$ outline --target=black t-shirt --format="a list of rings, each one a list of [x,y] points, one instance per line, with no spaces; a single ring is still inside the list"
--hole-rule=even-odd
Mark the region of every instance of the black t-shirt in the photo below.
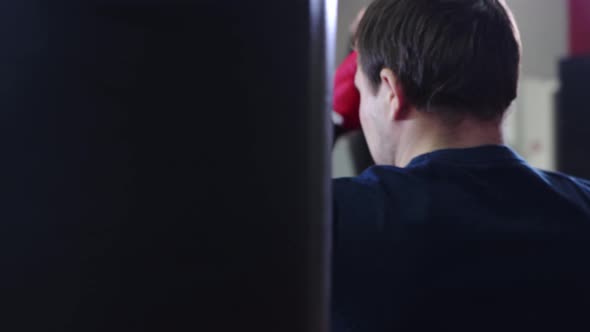
[[[470,149],[441,150],[417,157],[405,168],[379,166],[370,168],[358,178],[334,179],[333,331],[532,331],[539,329],[590,331],[590,182],[562,174],[536,170],[506,146],[484,146]]]

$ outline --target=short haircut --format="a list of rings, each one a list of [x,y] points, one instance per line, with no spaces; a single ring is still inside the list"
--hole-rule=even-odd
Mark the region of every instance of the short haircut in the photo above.
[[[511,13],[502,0],[376,0],[368,8],[357,33],[356,40],[360,58],[360,68],[368,77],[375,93],[380,83],[380,71],[387,67],[395,73],[409,102],[420,110],[432,111],[443,110],[469,113],[481,118],[491,118],[502,114],[516,97],[521,51],[519,32]]]

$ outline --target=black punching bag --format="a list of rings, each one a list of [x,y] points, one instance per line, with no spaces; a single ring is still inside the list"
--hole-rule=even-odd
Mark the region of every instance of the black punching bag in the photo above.
[[[318,332],[327,330],[327,254],[329,246],[329,199],[327,98],[326,7],[322,0],[297,1],[61,0],[5,0],[0,3],[0,114],[2,163],[0,225],[0,301],[2,305],[1,331],[245,331]]]

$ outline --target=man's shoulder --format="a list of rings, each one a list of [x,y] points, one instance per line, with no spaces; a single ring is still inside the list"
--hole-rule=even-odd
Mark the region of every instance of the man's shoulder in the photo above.
[[[569,198],[577,201],[587,206],[590,201],[590,180],[585,179],[560,172],[541,170],[537,170],[546,181],[550,183],[553,188]]]
[[[342,178],[333,180],[333,198],[335,211],[341,212],[350,217],[357,216],[361,219],[376,218],[382,218],[386,214],[400,215],[407,209],[418,206],[425,207],[425,200],[429,199],[425,192],[428,187],[424,178],[412,170],[388,166],[376,166],[368,169],[359,176],[351,178]]]
[[[568,183],[576,185],[586,190],[590,190],[590,180],[578,177],[564,173],[555,171],[537,170],[542,174],[547,177],[555,180],[559,183]]]
[[[348,195],[358,193],[368,194],[370,193],[375,194],[379,192],[389,192],[390,187],[398,188],[406,184],[419,181],[419,179],[407,169],[390,166],[375,166],[368,169],[358,176],[345,178],[338,178],[333,180],[334,193],[338,195]]]
[[[484,167],[468,165],[457,166],[453,165],[427,163],[408,168],[381,166],[372,167],[357,177],[336,179],[333,182],[333,193],[334,211],[343,216],[356,216],[363,219],[374,218],[390,219],[393,215],[397,217],[411,215],[414,220],[416,210],[426,214],[440,215],[451,212],[457,215],[471,211],[476,207],[495,206],[497,211],[512,209],[511,201],[519,201],[521,209],[527,204],[534,205],[538,202],[547,202],[544,208],[553,211],[561,211],[563,215],[572,215],[571,211],[578,211],[581,215],[590,216],[590,181],[563,173],[539,170],[524,163],[503,164],[499,166],[488,165]]]
[[[334,184],[366,186],[374,186],[384,182],[395,181],[406,181],[409,179],[415,178],[415,170],[407,168],[401,168],[393,166],[374,166],[369,168],[356,177],[349,177],[337,178],[333,180]]]

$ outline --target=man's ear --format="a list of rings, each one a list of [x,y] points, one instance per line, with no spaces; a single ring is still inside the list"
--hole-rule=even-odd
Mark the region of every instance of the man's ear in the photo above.
[[[390,111],[390,118],[393,120],[405,120],[408,116],[406,100],[402,87],[396,75],[389,69],[386,68],[381,70],[380,75],[382,86],[385,90],[384,92],[386,95],[388,106]]]

